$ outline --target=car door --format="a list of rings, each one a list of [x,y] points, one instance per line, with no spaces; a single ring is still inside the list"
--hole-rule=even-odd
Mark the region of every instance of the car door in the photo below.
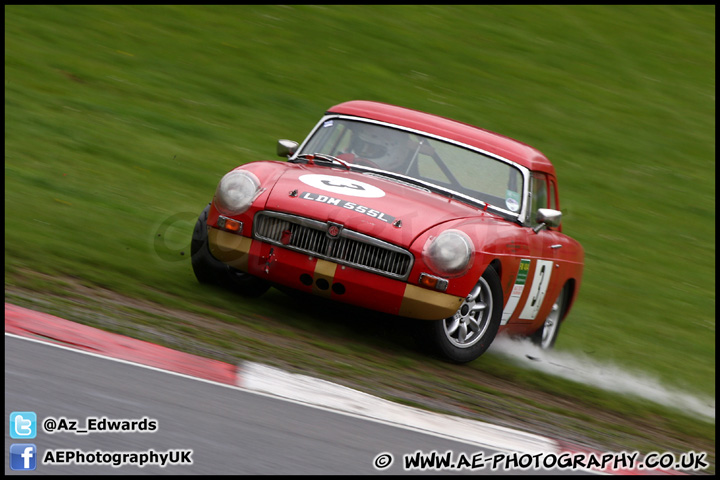
[[[562,244],[561,239],[562,235],[558,231],[560,227],[540,227],[536,214],[539,208],[557,208],[557,193],[554,182],[546,174],[539,172],[532,172],[531,218],[527,230],[529,237],[530,251],[525,288],[528,289],[524,302],[518,318],[520,322],[534,322],[543,308],[553,302],[556,289],[558,271],[557,256]]]

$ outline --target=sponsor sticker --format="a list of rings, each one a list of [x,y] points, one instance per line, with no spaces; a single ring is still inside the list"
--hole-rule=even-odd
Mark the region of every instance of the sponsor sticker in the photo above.
[[[524,289],[526,282],[531,262],[531,259],[521,259],[517,276],[512,291],[510,298],[509,298],[502,315],[501,321],[501,325],[505,325],[507,323],[514,312],[517,306]]]

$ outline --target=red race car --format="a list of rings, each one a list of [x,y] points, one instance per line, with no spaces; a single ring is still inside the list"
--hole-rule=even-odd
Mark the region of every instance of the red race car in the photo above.
[[[288,161],[256,161],[235,168],[221,179],[212,201],[199,216],[192,238],[192,267],[199,282],[219,284],[250,295],[258,295],[275,285],[425,322],[429,337],[447,359],[463,364],[483,354],[499,332],[530,337],[543,348],[551,348],[580,288],[584,254],[581,244],[562,233],[558,186],[554,167],[541,152],[523,143],[467,124],[405,108],[370,101],[350,101],[330,108],[302,144],[280,139],[277,153]]]

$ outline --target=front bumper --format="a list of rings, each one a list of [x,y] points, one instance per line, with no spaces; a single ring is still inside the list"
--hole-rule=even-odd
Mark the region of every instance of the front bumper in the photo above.
[[[319,258],[218,229],[210,226],[208,230],[209,249],[215,258],[233,267],[268,281],[298,290],[385,313],[423,320],[439,320],[453,315],[460,307],[464,298],[423,288],[404,281],[391,278]]]

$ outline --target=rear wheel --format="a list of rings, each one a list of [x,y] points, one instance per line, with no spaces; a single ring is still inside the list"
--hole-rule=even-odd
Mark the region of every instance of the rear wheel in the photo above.
[[[464,363],[474,360],[486,351],[496,336],[500,325],[503,303],[502,289],[499,277],[494,268],[489,266],[458,310],[453,316],[434,322],[431,327],[431,335],[435,344],[443,355],[453,362]]]
[[[207,220],[210,204],[207,205],[200,215],[193,230],[191,246],[191,261],[194,274],[200,283],[218,285],[234,292],[249,296],[259,296],[266,292],[270,286],[268,283],[256,277],[229,266],[213,257],[208,246],[208,233]]]
[[[567,294],[567,287],[564,287],[554,302],[551,310],[540,329],[539,329],[530,337],[533,343],[546,350],[553,348],[559,333],[560,325],[564,314],[565,306],[565,301]]]

